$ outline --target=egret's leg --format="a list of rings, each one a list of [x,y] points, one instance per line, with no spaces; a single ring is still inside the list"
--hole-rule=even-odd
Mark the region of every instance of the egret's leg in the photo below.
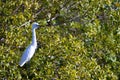
[[[28,61],[26,65],[28,78],[29,80],[30,72],[30,61]]]
[[[28,61],[27,64],[27,70],[30,71],[30,61]]]

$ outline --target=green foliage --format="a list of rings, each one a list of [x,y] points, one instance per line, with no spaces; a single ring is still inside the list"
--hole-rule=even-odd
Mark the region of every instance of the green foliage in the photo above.
[[[20,1],[0,0],[0,15],[1,13],[0,20],[0,79],[5,80],[3,79],[14,80],[12,79],[19,80],[33,79],[48,80],[84,80],[82,79],[89,80],[116,80],[120,79],[120,22],[120,3],[116,0],[77,0],[60,0],[62,1],[56,0],[18,0]],[[30,22],[35,21],[40,22],[41,28],[35,31],[37,34],[38,48],[30,63],[30,71],[24,68],[20,68],[18,64],[21,56],[26,47],[30,44],[31,40],[31,27]]]

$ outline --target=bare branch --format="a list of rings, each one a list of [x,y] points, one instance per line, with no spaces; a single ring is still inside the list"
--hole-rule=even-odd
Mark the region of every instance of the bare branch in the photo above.
[[[19,5],[13,12],[13,15],[16,14],[19,9],[23,4]]]
[[[42,8],[38,10],[38,11],[34,16],[33,14],[33,18],[36,18],[41,12],[42,10],[43,12],[44,7],[42,7]]]
[[[29,23],[33,20],[30,20],[24,23],[20,26],[18,27],[22,27],[28,24],[31,24]]]

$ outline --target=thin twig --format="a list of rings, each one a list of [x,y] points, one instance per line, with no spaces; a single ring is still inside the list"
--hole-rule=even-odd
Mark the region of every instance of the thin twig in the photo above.
[[[44,6],[43,8],[38,10],[38,12],[32,17],[35,18],[41,13],[42,10],[43,12]]]
[[[22,27],[30,23],[32,20],[30,20],[26,22],[19,26],[20,27]]]
[[[13,12],[13,15],[16,14],[16,13],[22,5],[23,4],[19,5]]]

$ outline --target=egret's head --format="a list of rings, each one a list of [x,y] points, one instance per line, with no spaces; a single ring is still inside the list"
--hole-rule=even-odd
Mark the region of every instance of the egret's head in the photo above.
[[[39,26],[39,24],[35,22],[32,24],[32,29],[37,29]]]

